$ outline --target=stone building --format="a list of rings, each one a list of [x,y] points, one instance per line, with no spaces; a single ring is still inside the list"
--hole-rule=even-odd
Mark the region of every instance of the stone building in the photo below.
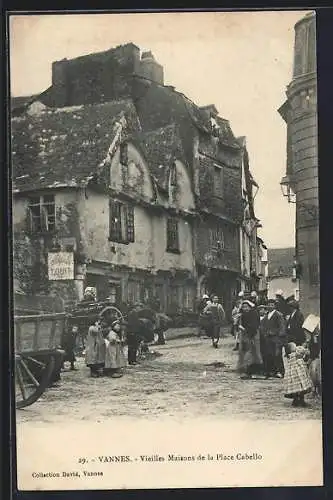
[[[249,158],[245,137],[239,137],[237,140],[241,147],[241,159],[242,197],[242,219],[239,230],[240,232],[240,254],[241,262],[240,287],[242,291],[260,291],[263,295],[265,292],[265,268],[266,248],[263,241],[257,235],[258,228],[262,227],[260,221],[255,214],[255,205],[254,200],[259,188],[251,173]]]
[[[42,256],[31,265],[38,276],[45,275],[48,252],[59,250],[74,254],[74,277],[66,284],[72,298],[82,296],[83,286],[96,285],[100,297],[111,296],[115,301],[133,302],[157,296],[163,309],[173,314],[194,310],[195,297],[205,292],[215,293],[221,297],[229,316],[234,298],[241,287],[240,230],[244,216],[242,192],[242,162],[244,148],[234,136],[228,121],[221,117],[213,105],[199,107],[173,87],[164,85],[163,69],[149,52],[140,53],[139,48],[130,43],[105,52],[52,63],[52,87],[37,96],[12,102],[12,145],[14,180],[14,205],[13,210],[17,252],[23,252],[30,237],[22,229],[30,224],[29,234],[35,233],[33,245],[41,250],[29,253]],[[51,282],[53,290],[65,285]]]
[[[294,263],[295,257],[295,248],[277,248],[277,249],[268,249],[268,298],[274,298],[277,291],[281,289],[284,293],[285,299],[293,295],[298,301],[299,297],[299,281],[296,276]]]
[[[278,111],[287,125],[287,161],[286,174],[281,183],[284,195],[296,205],[296,268],[300,283],[299,293],[301,306],[305,314],[313,313],[318,315],[320,307],[319,268],[319,215],[318,180],[317,123],[317,84],[316,61],[316,21],[314,13],[309,13],[295,25],[295,40],[293,78],[286,91],[287,100]]]

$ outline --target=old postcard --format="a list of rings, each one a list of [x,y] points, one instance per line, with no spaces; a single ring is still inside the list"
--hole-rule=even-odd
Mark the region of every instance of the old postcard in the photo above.
[[[11,114],[10,118],[12,183],[15,388],[18,490],[51,490],[284,486],[321,486],[323,482],[321,383],[321,342],[319,292],[316,17],[313,11],[252,11],[247,12],[9,15]]]

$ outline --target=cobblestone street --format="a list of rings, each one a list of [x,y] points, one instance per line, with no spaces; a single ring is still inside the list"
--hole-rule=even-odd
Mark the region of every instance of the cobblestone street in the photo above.
[[[78,370],[73,372],[66,370],[62,373],[62,380],[58,387],[51,388],[33,405],[17,412],[17,423],[26,422],[40,422],[103,421],[109,417],[120,416],[149,418],[170,417],[178,419],[182,418],[219,416],[223,419],[269,419],[280,420],[321,419],[320,403],[309,396],[309,408],[303,409],[291,407],[291,402],[283,397],[283,380],[241,380],[235,370],[237,359],[237,353],[233,351],[233,338],[229,335],[222,339],[218,350],[212,348],[209,339],[193,337],[170,339],[165,346],[152,347],[151,350],[160,354],[152,359],[142,361],[140,365],[127,368],[124,378],[112,379],[107,378],[93,379],[89,377],[89,371],[81,357],[77,363]]]

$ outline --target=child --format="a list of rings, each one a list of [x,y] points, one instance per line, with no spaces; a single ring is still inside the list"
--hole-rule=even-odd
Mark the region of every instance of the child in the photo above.
[[[309,354],[307,349],[302,346],[297,346],[293,342],[286,344],[285,349],[286,368],[285,375],[285,397],[293,399],[292,406],[302,407],[306,407],[307,405],[304,399],[305,394],[311,391],[312,387],[313,387],[304,358]]]
[[[239,323],[241,315],[241,302],[239,299],[232,310],[232,333],[235,338],[235,347],[234,345],[233,351],[238,351],[239,347]]]
[[[95,378],[101,376],[101,369],[103,368],[105,359],[105,344],[102,332],[101,322],[97,320],[94,325],[90,326],[88,332],[86,348],[86,365],[90,368],[91,376]]]
[[[122,368],[126,366],[126,362],[124,354],[122,345],[121,326],[119,320],[117,320],[112,323],[110,331],[107,334],[105,340],[106,350],[105,357],[104,374],[110,376],[114,378],[118,378],[123,375]]]

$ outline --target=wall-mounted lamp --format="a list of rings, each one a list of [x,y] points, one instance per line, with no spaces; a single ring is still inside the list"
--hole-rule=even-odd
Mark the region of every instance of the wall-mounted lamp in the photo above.
[[[291,183],[290,177],[287,175],[283,177],[280,183],[281,189],[283,196],[287,198],[288,199],[288,203],[296,203],[296,195],[293,190]]]

